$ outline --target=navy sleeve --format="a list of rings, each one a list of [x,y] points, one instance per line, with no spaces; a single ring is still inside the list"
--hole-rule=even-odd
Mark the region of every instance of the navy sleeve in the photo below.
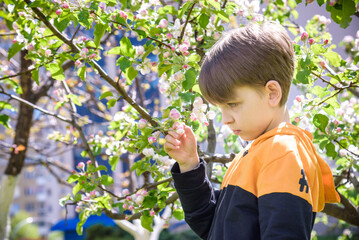
[[[304,199],[289,193],[270,193],[262,196],[258,199],[259,217],[261,236],[261,240],[282,240],[286,239],[291,240],[311,240],[311,230],[312,230],[315,217],[315,213],[312,212],[312,206]]]
[[[184,173],[180,173],[179,164],[175,163],[171,170],[176,190],[179,196],[185,215],[185,220],[194,232],[204,239],[207,239],[209,233],[215,211],[217,198],[219,195],[219,191],[214,191],[210,182],[206,175],[206,170],[204,161],[201,159],[199,165],[194,169]]]

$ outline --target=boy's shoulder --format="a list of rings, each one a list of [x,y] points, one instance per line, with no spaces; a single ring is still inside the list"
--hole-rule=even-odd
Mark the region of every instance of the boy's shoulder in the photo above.
[[[315,149],[312,142],[312,135],[307,131],[293,125],[289,124],[284,124],[273,130],[261,136],[253,142],[250,148],[261,158],[267,158],[276,159],[289,154],[296,156],[305,155],[309,157],[314,154]]]

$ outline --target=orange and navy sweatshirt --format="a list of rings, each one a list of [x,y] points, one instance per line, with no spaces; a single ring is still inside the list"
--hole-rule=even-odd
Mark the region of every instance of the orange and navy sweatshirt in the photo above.
[[[189,225],[201,238],[216,240],[222,239],[226,240],[239,239],[252,240],[261,239],[270,240],[274,239],[309,240],[311,235],[316,213],[324,208],[325,203],[333,203],[341,201],[336,191],[331,171],[328,165],[317,153],[312,143],[312,135],[303,129],[287,123],[282,123],[277,127],[260,136],[235,157],[226,173],[220,190],[214,190],[206,175],[205,164],[202,159],[196,169],[181,174],[177,162],[171,170],[175,185],[185,213],[185,220]]]

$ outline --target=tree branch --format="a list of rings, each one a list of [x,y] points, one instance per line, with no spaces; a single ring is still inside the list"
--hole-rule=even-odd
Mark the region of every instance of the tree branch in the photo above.
[[[181,44],[184,36],[185,30],[187,25],[192,11],[196,3],[194,2],[192,5],[190,10],[187,16],[186,21],[179,37],[179,44]]]

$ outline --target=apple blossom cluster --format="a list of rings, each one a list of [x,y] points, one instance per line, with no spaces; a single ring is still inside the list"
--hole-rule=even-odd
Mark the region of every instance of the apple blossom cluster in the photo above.
[[[122,203],[122,208],[125,212],[127,210],[131,211],[131,215],[137,208],[141,207],[142,204],[145,198],[148,194],[148,192],[144,189],[142,189],[137,193],[130,195],[130,191],[127,189],[123,189],[122,192],[122,196],[126,198],[125,199]],[[155,215],[155,211],[151,210],[150,213],[151,217]],[[128,218],[126,215],[125,220],[129,219]]]
[[[159,171],[164,174],[168,173],[168,171],[175,162],[176,161],[172,159],[168,156],[163,156],[159,154],[157,154],[153,148],[146,148],[142,150],[143,155],[144,155],[148,158],[155,160],[155,162],[157,166]]]
[[[190,118],[192,121],[196,121],[197,120],[202,123],[204,123],[207,127],[209,124],[208,119],[212,121],[215,117],[215,112],[213,111],[209,111],[206,113],[205,113],[207,109],[207,104],[204,104],[202,98],[200,97],[196,97],[193,103],[193,109],[191,113]]]
[[[306,111],[305,107],[311,100],[311,95],[307,94],[308,99],[303,95],[299,95],[293,100],[293,104],[291,108],[290,110],[289,108],[289,113],[291,117],[294,117],[294,122],[300,127],[310,132],[314,132],[315,130],[315,126],[311,123],[310,119],[311,117],[310,113]]]
[[[257,16],[260,10],[260,1],[256,0],[252,1],[244,0],[234,0],[238,7],[236,9],[236,14],[239,16],[247,17],[252,16],[254,17]]]
[[[102,149],[106,148],[105,153],[107,155],[118,155],[116,156],[122,155],[122,154],[127,152],[125,148],[126,142],[122,141],[116,141],[114,137],[112,136],[103,135],[102,131],[99,131],[99,134],[94,135],[90,135],[89,141],[88,139],[89,144],[94,145],[101,146]]]

